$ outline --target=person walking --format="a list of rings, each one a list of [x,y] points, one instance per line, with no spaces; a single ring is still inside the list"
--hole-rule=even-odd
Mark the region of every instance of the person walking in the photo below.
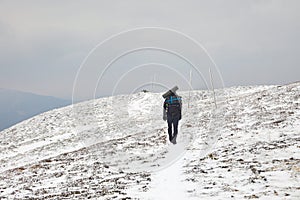
[[[168,129],[169,141],[174,144],[178,143],[176,141],[176,140],[178,133],[178,124],[181,119],[182,115],[181,116],[182,102],[182,98],[175,93],[177,92],[169,90],[171,91],[168,92],[168,96],[165,96],[165,100],[163,106],[163,119],[165,122],[166,120],[168,125]]]

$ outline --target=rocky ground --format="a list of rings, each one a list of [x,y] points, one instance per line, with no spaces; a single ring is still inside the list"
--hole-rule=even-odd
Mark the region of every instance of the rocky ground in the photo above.
[[[258,86],[230,88],[217,91],[217,110],[213,103],[211,93],[207,91],[192,91],[188,108],[188,92],[181,93],[185,102],[183,119],[180,124],[180,133],[177,146],[169,143],[166,136],[166,124],[162,119],[162,94],[140,93],[129,96],[111,97],[82,103],[45,113],[23,122],[0,133],[0,199],[164,199],[162,194],[171,191],[163,186],[180,185],[184,198],[192,199],[300,199],[300,191],[300,83],[300,82],[282,86]],[[182,197],[175,192],[173,196]]]
[[[193,188],[189,189],[190,196],[196,196],[205,199],[227,199],[231,198],[242,199],[253,199],[257,198],[264,199],[300,199],[300,193],[300,125],[300,88],[299,83],[289,85],[269,87],[261,91],[254,91],[242,95],[234,94],[234,89],[230,91],[226,109],[225,121],[224,125],[220,130],[221,134],[213,151],[206,156],[195,159],[192,155],[186,162],[184,168],[184,172],[187,176],[186,181],[195,183]],[[197,152],[198,145],[197,142],[192,146],[193,154]]]

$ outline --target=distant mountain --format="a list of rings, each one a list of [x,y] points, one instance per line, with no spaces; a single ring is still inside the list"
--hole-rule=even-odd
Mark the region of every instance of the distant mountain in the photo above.
[[[0,131],[9,127],[17,123],[36,115],[46,111],[65,106],[71,103],[71,101],[61,99],[49,96],[44,96],[26,92],[16,91],[17,90],[1,89],[0,87]]]

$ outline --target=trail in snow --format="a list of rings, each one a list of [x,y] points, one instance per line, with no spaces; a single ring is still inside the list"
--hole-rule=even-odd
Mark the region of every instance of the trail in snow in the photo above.
[[[183,156],[181,159],[174,163],[172,165],[157,172],[152,175],[153,180],[150,185],[150,191],[144,194],[144,197],[140,198],[142,199],[147,199],[151,200],[155,199],[166,200],[172,199],[173,200],[180,200],[187,199],[186,188],[184,185],[183,180],[183,168],[182,170]],[[175,148],[177,147],[172,147]]]
[[[149,190],[143,193],[136,191],[128,191],[130,196],[136,197],[140,199],[151,200],[155,199],[164,200],[168,200],[170,199],[175,200],[179,200],[188,199],[187,193],[186,191],[186,187],[183,181],[184,178],[183,173],[184,153],[182,153],[182,149],[186,148],[186,143],[179,137],[176,145],[169,143],[168,146],[168,152],[166,155],[166,157],[177,154],[181,154],[177,160],[175,160],[167,166],[156,171],[152,173],[151,178],[151,182],[149,186]]]

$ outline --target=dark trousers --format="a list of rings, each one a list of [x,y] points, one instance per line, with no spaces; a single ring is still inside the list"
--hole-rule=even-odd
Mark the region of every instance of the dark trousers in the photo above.
[[[168,129],[169,139],[171,142],[174,138],[174,141],[176,141],[176,139],[178,132],[178,127],[179,117],[174,117],[168,116],[167,121],[168,125]],[[173,130],[175,131],[172,131],[172,127],[173,125]]]

